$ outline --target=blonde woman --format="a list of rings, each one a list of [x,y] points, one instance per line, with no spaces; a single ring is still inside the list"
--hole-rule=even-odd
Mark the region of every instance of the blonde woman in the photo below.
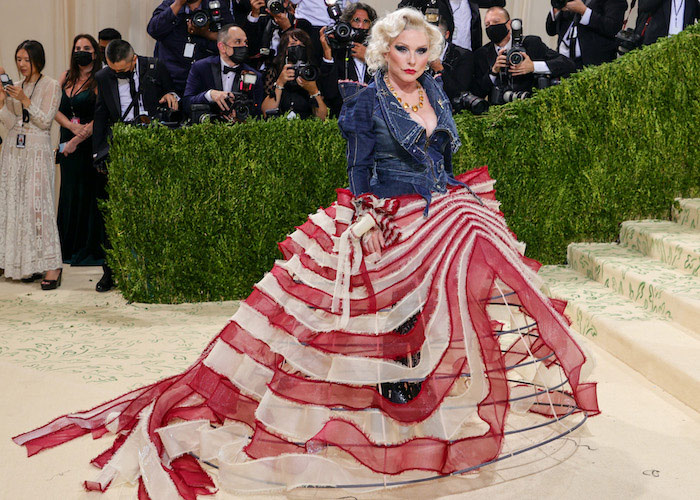
[[[506,417],[510,409],[554,417],[521,427],[525,440],[511,442],[508,453],[539,439],[536,430],[573,414],[598,413],[594,385],[581,382],[581,369],[586,359],[569,334],[566,320],[538,289],[528,264],[498,210],[486,168],[453,178],[450,157],[460,144],[447,100],[439,84],[423,70],[441,52],[442,37],[416,10],[402,9],[386,16],[373,27],[366,60],[376,75],[370,86],[350,88],[340,124],[348,143],[349,190],[339,190],[337,203],[314,214],[280,246],[284,256],[260,282],[195,365],[185,373],[135,391],[85,413],[72,414],[14,439],[34,452],[85,433],[119,432],[119,452],[112,449],[98,459],[104,471],[89,487],[101,490],[114,480],[139,478],[152,499],[183,497],[215,488],[194,457],[216,463],[220,487],[239,493],[258,493],[304,486],[371,488],[404,485],[471,470],[503,457]],[[551,388],[543,380],[560,371],[568,381]],[[519,333],[502,341],[507,316]],[[536,366],[537,379],[520,374],[519,367]],[[490,316],[500,311],[501,324]]]

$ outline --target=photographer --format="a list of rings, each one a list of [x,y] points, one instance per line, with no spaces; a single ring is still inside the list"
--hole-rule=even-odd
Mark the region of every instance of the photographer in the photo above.
[[[112,40],[121,40],[122,37],[120,32],[113,28],[105,28],[100,30],[98,34],[98,39],[102,68],[107,66],[106,62],[105,53],[106,48]]]
[[[265,92],[266,96],[262,104],[262,109],[266,116],[277,114],[287,113],[288,118],[298,117],[307,118],[313,115],[325,121],[329,112],[316,82],[319,72],[316,66],[311,63],[311,39],[305,31],[298,29],[290,29],[282,35],[279,46],[279,52],[272,65],[265,74]]]
[[[636,28],[636,33],[642,35],[642,44],[647,45],[654,43],[657,39],[677,34],[700,18],[700,3],[696,0],[639,0],[639,4]]]
[[[498,96],[506,91],[519,93],[516,98],[527,97],[537,83],[538,89],[547,86],[551,79],[563,77],[575,71],[575,65],[570,59],[548,48],[538,36],[525,36],[520,47],[514,44],[510,16],[505,9],[495,7],[488,10],[485,16],[486,33],[491,41],[475,52],[475,72],[474,93],[482,97],[488,96],[492,104],[504,104]],[[522,60],[517,64],[509,64],[509,55],[518,52],[511,60]]]
[[[447,20],[441,17],[438,24],[438,27],[445,38],[446,43],[440,59],[431,62],[430,67],[434,74],[441,75],[442,84],[445,92],[451,101],[458,97],[465,92],[469,91],[472,84],[474,71],[474,56],[472,51],[458,46],[451,42],[451,34],[449,30]]]
[[[246,19],[245,29],[249,36],[249,46],[250,52],[253,56],[249,63],[263,71],[274,57],[278,48],[281,35],[286,31],[292,28],[295,22],[293,11],[290,0],[251,0],[251,10]]]
[[[614,38],[622,26],[627,6],[627,0],[552,0],[553,7],[546,20],[546,31],[551,36],[558,35],[557,45],[559,53],[572,59],[576,65],[577,70],[589,65],[597,65],[614,60],[617,53],[617,43]],[[560,10],[554,6],[561,6]]]
[[[93,155],[96,167],[100,173],[97,190],[99,198],[106,198],[107,168],[108,152],[112,126],[118,122],[136,123],[146,117],[155,115],[160,104],[174,110],[178,109],[178,97],[173,91],[173,84],[165,67],[158,59],[137,56],[129,43],[123,40],[113,40],[106,49],[107,67],[98,71],[95,76],[98,91],[93,126]],[[106,292],[114,286],[111,269],[105,263],[103,276],[95,287],[98,292]],[[104,242],[105,248],[109,248],[109,243],[105,235]]]
[[[377,19],[376,11],[369,5],[359,2],[348,5],[338,19],[336,24],[329,27],[322,28],[320,32],[320,39],[323,50],[323,58],[321,66],[321,87],[327,103],[335,116],[339,115],[342,105],[342,101],[338,88],[338,81],[348,80],[368,84],[372,81],[372,77],[366,69],[365,55],[367,38],[372,25]],[[343,36],[347,30],[347,35],[343,38],[332,29],[339,27]],[[328,28],[332,31],[330,35],[326,35]]]
[[[402,0],[397,7],[413,7],[425,13],[428,8],[437,9],[441,19],[445,19],[448,29],[452,34],[452,43],[462,48],[475,51],[482,46],[482,32],[480,12],[479,8],[505,7],[506,0]]]
[[[229,0],[164,0],[154,11],[147,27],[147,33],[156,40],[154,56],[164,63],[175,86],[174,89],[179,95],[183,95],[189,70],[194,61],[217,54],[216,39],[218,30],[223,26],[234,22]],[[213,8],[218,4],[219,8]]]
[[[244,63],[248,56],[247,36],[244,30],[237,26],[225,26],[219,33],[217,44],[219,55],[200,60],[193,65],[188,78],[183,103],[183,107],[186,113],[190,113],[191,105],[196,104],[209,104],[213,112],[231,121],[236,118],[235,106],[232,106],[236,99],[244,100],[245,96],[240,92],[242,85],[242,75],[255,75],[256,82],[252,91],[248,92],[253,103],[252,109],[245,108],[253,115],[259,115],[263,96],[263,88],[262,75],[252,67]]]

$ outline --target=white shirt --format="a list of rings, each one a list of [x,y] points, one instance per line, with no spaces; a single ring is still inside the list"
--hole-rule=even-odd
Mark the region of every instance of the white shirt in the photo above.
[[[685,8],[685,0],[672,0],[671,5],[669,31],[668,35],[671,36],[676,34],[682,31],[684,26]]]
[[[550,74],[551,72],[545,61],[533,61],[534,69],[534,74]],[[502,49],[506,48],[506,54],[512,47],[512,36],[503,47],[493,44],[497,55]],[[497,78],[493,74],[489,74],[492,83],[496,84]]]
[[[366,71],[366,66],[365,62],[360,59],[354,57],[352,58],[353,60],[358,80],[357,81],[364,84],[364,80]]]
[[[324,0],[291,0],[292,3],[296,5],[295,14],[296,19],[304,19],[310,22],[312,26],[320,27],[329,25],[333,23],[333,21],[328,14],[326,5]],[[339,7],[343,8],[351,3],[355,3],[359,0],[338,0]]]
[[[452,43],[466,49],[472,50],[471,29],[472,17],[470,4],[468,0],[450,0],[450,5],[452,9],[454,22],[454,31],[452,35]]]
[[[559,53],[567,57],[574,58],[581,56],[581,50],[578,35],[575,31],[577,29],[572,20],[572,22],[564,35],[558,49]],[[590,23],[592,12],[591,8],[586,8],[586,10],[579,21],[579,24],[586,25]],[[576,44],[574,54],[572,57],[570,47],[572,37],[576,40]],[[555,19],[552,9],[551,13],[552,19]]]
[[[130,79],[117,79],[120,107],[122,111],[120,113],[122,117],[133,100],[132,99],[130,88]],[[133,76],[137,93],[139,89],[139,76],[138,63],[137,61],[134,71],[134,76]],[[143,100],[142,96],[139,96],[139,111],[141,115],[148,115],[143,105]],[[135,106],[134,105],[124,119],[126,121],[130,121],[134,119],[134,110]]]
[[[222,81],[222,90],[225,92],[231,92],[232,90],[235,78],[235,72],[224,73],[224,67],[236,67],[239,65],[231,66],[227,65],[220,57],[220,69]],[[211,92],[216,89],[211,89],[205,93],[205,98],[208,102],[212,102]]]

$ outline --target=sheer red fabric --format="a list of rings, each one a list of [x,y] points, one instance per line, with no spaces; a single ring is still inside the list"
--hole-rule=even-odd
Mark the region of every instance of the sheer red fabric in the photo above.
[[[485,167],[460,176],[479,196],[483,203],[460,187],[433,198],[429,217],[423,217],[424,200],[412,195],[382,201],[367,195],[356,200],[347,190],[338,190],[338,202],[318,212],[279,245],[284,257],[258,284],[233,317],[192,366],[183,373],[126,394],[88,411],[62,416],[43,427],[15,437],[13,441],[27,448],[28,456],[91,432],[96,439],[109,432],[117,434],[113,445],[91,462],[104,471],[98,480],[85,482],[86,489],[104,491],[114,479],[139,480],[138,498],[159,497],[158,488],[169,488],[186,500],[216,492],[216,487],[193,455],[206,453],[204,439],[187,447],[179,435],[183,423],[204,422],[209,429],[233,429],[217,448],[223,465],[223,451],[237,442],[241,450],[231,467],[265,464],[265,479],[283,487],[314,483],[309,479],[290,480],[288,471],[274,466],[276,458],[316,456],[320,450],[332,450],[329,460],[348,470],[361,465],[371,473],[394,475],[416,470],[445,475],[495,460],[502,449],[513,388],[529,390],[529,413],[555,419],[574,412],[598,413],[595,385],[581,380],[585,356],[570,334],[561,303],[546,298],[537,288],[535,273],[539,264],[524,257],[497,207],[492,182]],[[364,255],[351,224],[368,213],[388,241],[381,257]],[[542,372],[561,371],[563,381],[559,389],[523,379],[518,368],[535,363]],[[383,387],[398,383],[420,388],[403,402],[391,401]],[[137,445],[161,459],[157,467],[142,458],[128,458]],[[232,421],[249,430],[242,438],[235,434]],[[506,308],[505,319],[492,317],[494,307]],[[503,343],[510,330],[516,338]]]

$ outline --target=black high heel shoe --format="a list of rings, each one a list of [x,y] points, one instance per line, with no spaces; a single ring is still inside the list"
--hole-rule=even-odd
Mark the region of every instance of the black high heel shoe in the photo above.
[[[57,288],[61,285],[62,271],[62,269],[60,269],[59,274],[57,279],[53,280],[51,280],[43,279],[41,283],[41,289],[44,290],[53,290]]]

